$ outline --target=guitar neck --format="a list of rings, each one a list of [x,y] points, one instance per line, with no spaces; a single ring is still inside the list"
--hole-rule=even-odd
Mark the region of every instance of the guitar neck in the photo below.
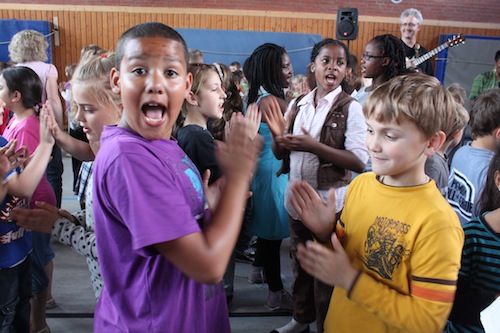
[[[441,45],[425,54],[424,55],[413,60],[412,61],[413,65],[416,66],[426,61],[434,56],[440,52],[448,47],[448,43],[445,43]]]

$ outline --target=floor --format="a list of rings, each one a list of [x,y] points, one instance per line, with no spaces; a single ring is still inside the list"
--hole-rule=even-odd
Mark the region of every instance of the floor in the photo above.
[[[94,293],[92,289],[85,259],[67,246],[54,242],[54,247],[56,254],[52,293],[58,306],[47,311],[47,320],[52,333],[87,333],[93,331],[93,313],[95,305]],[[251,264],[238,262],[236,266],[235,287],[235,295],[229,309],[231,327],[233,333],[247,333],[268,332],[287,323],[291,318],[289,313],[283,313],[271,312],[264,307],[267,296],[267,285],[257,285],[248,283],[247,277]],[[63,158],[65,170],[63,177],[64,188],[63,193],[62,208],[71,212],[78,210],[79,204],[70,187],[72,182],[71,159],[67,156]],[[282,247],[282,275],[285,286],[289,291],[293,280],[293,274],[291,268],[291,263],[288,253],[289,241],[285,240]],[[310,329],[315,330],[315,324]]]

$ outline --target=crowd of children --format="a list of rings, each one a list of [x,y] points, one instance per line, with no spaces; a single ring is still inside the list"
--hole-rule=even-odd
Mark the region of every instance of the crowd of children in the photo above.
[[[469,114],[460,86],[447,89],[433,76],[406,71],[403,42],[392,35],[380,35],[369,41],[361,58],[362,76],[373,79],[370,86],[360,87],[355,74],[356,63],[344,43],[327,37],[312,47],[309,67],[311,83],[293,82],[293,67],[284,47],[269,43],[258,46],[242,67],[248,84],[243,102],[236,80],[240,64],[204,64],[200,50],[189,50],[181,35],[163,23],[151,22],[130,27],[119,39],[115,53],[100,49],[81,57],[71,77],[69,107],[88,142],[76,139],[62,129],[57,108],[43,102],[44,86],[38,74],[26,65],[4,69],[0,76],[0,112],[13,112],[0,140],[0,192],[2,216],[0,223],[0,332],[50,332],[44,317],[50,276],[45,269],[52,256],[48,249],[51,236],[86,256],[96,297],[95,332],[231,332],[227,305],[233,292],[234,250],[242,229],[245,208],[250,215],[247,229],[257,238],[257,250],[248,281],[268,284],[267,309],[292,311],[292,318],[285,326],[268,329],[275,333],[308,332],[315,321],[319,332],[482,332],[479,313],[496,299],[500,292],[500,89],[490,89],[475,97]],[[83,212],[71,213],[60,209],[54,192],[45,175],[54,143],[84,163],[79,177],[87,179]],[[294,278],[291,294],[285,289],[280,274],[280,246],[289,235]],[[469,123],[473,141],[464,144],[461,136]],[[447,156],[456,146],[450,168]],[[372,172],[364,172],[370,158]],[[247,205],[250,188],[252,205]]]

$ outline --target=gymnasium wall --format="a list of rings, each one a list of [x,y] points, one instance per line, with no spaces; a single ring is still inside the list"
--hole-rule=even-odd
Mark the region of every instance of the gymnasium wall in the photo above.
[[[316,34],[326,37],[335,37],[336,14],[340,1],[227,1],[217,0],[176,2],[172,1],[120,1],[121,6],[116,6],[117,1],[105,0],[99,1],[91,0],[85,1],[61,0],[52,0],[50,5],[40,4],[41,0],[31,0],[28,5],[26,1],[7,2],[0,4],[0,19],[43,20],[51,22],[59,31],[54,37],[53,54],[53,62],[62,74],[66,65],[78,61],[80,49],[87,44],[97,44],[104,48],[113,49],[120,34],[129,27],[142,22],[151,21],[159,21],[176,28],[187,28],[225,30],[242,30],[272,32],[294,32],[308,34]],[[363,52],[364,46],[373,36],[386,33],[391,33],[399,37],[399,13],[408,7],[413,6],[421,9],[425,19],[419,35],[419,42],[430,50],[438,45],[439,35],[459,33],[482,36],[500,36],[500,26],[497,0],[485,0],[480,5],[464,0],[447,1],[433,0],[425,1],[406,1],[396,6],[388,0],[368,0],[366,1],[342,1],[342,7],[359,7],[359,34],[357,39],[350,42],[350,50],[358,56]],[[175,7],[182,3],[183,8]],[[1,37],[0,31],[0,42],[5,42]]]

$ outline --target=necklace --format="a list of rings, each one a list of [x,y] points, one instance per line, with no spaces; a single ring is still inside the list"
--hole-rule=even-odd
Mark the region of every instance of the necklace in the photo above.
[[[426,175],[424,182],[414,185],[410,185],[404,187],[420,186],[426,184],[430,181],[430,177]],[[392,186],[393,185],[388,185],[384,183],[385,176],[379,176],[379,181],[380,183],[388,186]]]

